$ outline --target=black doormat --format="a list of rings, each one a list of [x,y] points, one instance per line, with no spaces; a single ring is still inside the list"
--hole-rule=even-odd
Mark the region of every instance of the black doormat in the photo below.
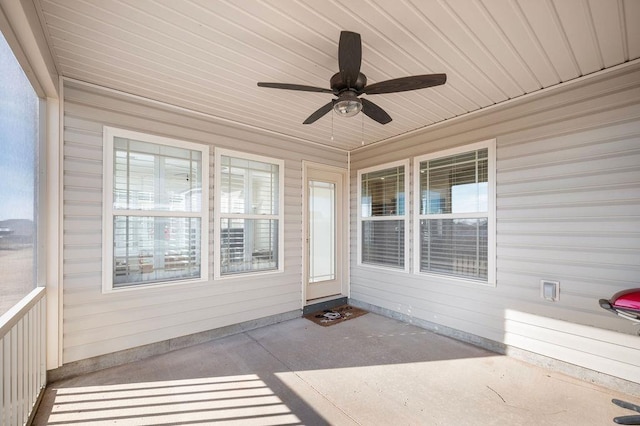
[[[363,315],[367,313],[367,311],[348,305],[342,305],[335,308],[312,313],[304,316],[307,319],[321,326],[331,326]]]

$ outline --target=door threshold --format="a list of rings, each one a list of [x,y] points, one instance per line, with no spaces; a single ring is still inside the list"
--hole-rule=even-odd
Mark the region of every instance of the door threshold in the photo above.
[[[348,298],[345,296],[339,295],[330,297],[312,300],[311,303],[303,307],[303,316],[311,313],[320,311],[324,310],[328,310],[348,303]]]

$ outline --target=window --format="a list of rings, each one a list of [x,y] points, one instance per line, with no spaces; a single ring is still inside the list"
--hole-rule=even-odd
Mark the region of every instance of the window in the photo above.
[[[434,273],[459,278],[491,283],[495,282],[494,271],[494,242],[495,228],[494,199],[495,141],[489,141],[439,153],[434,155],[427,155],[415,159],[416,216],[414,229],[419,233],[415,241],[415,260],[414,271],[421,273]]]
[[[8,310],[36,287],[36,256],[37,178],[39,139],[40,101],[34,90],[3,36],[0,34],[0,147],[1,153],[0,158],[0,270],[2,274],[0,281],[0,316]]]
[[[359,171],[358,175],[359,223],[358,227],[359,235],[359,246],[358,263],[364,265],[373,265],[404,270],[408,271],[408,214],[407,210],[408,170],[408,161],[405,161]]]
[[[105,162],[104,269],[104,291],[144,287],[148,285],[207,279],[208,229],[208,146],[106,127],[104,131]]]
[[[217,202],[216,215],[218,234],[219,260],[216,264],[216,276],[229,276],[246,273],[283,270],[282,254],[283,226],[283,183],[284,161],[220,149],[216,151],[217,188],[216,197]]]

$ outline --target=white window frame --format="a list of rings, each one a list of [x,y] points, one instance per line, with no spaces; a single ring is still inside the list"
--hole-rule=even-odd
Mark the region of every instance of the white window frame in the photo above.
[[[363,267],[387,270],[387,271],[402,272],[408,273],[411,267],[410,254],[410,236],[411,232],[410,225],[410,204],[409,200],[410,196],[410,161],[407,159],[374,166],[358,170],[357,179],[357,265]],[[362,214],[362,175],[373,172],[380,171],[400,166],[404,166],[405,173],[404,178],[405,197],[404,202],[404,215],[392,216],[379,216],[364,218]],[[362,224],[366,221],[378,221],[381,220],[395,220],[404,222],[404,268],[395,268],[383,265],[378,265],[362,262]]]
[[[415,235],[413,243],[413,274],[425,276],[433,276],[458,283],[492,286],[496,286],[496,139],[492,139],[415,157],[413,163],[414,176],[413,181],[413,228]],[[420,186],[420,163],[429,160],[475,151],[482,149],[488,149],[488,210],[486,215],[475,213],[445,214],[439,215],[432,214],[426,215],[420,214],[420,204],[421,198],[418,193]],[[470,217],[486,217],[488,222],[487,249],[487,281],[483,281],[464,277],[420,271],[420,239],[418,235],[420,231],[420,219],[435,219],[439,218],[448,219],[465,216]]]
[[[209,276],[209,191],[209,149],[207,145],[190,142],[139,132],[112,127],[104,126],[103,131],[103,234],[103,269],[102,290],[104,294],[108,293],[139,290],[192,283],[208,282]],[[138,284],[120,287],[113,287],[113,264],[114,252],[113,219],[115,215],[140,216],[158,216],[154,211],[142,210],[117,210],[113,208],[114,170],[114,141],[116,137],[131,139],[144,142],[198,151],[202,153],[201,212],[167,212],[161,216],[175,216],[201,218],[201,245],[200,250],[201,256],[200,277]]]
[[[272,274],[284,273],[284,230],[285,226],[284,217],[284,172],[285,164],[285,160],[221,148],[215,148],[215,181],[216,185],[215,194],[214,223],[214,251],[216,254],[214,264],[214,278],[224,280],[252,276],[260,276]],[[278,197],[277,214],[268,215],[264,214],[221,214],[221,207],[221,160],[221,156],[225,156],[278,165]],[[221,219],[230,217],[240,219],[266,219],[278,221],[278,269],[251,271],[241,272],[223,275],[221,272],[221,236],[222,232],[221,227]]]

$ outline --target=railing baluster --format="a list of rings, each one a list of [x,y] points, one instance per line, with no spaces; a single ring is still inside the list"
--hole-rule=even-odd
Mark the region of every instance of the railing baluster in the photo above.
[[[11,380],[10,349],[11,345],[10,344],[11,337],[9,333],[3,337],[3,372],[2,383],[4,396],[2,414],[3,425],[9,425],[11,417]]]
[[[18,381],[16,377],[18,369],[18,339],[17,324],[11,329],[10,336],[10,340],[11,344],[10,348],[11,370],[10,378],[11,388],[11,425],[19,426],[18,419]]]
[[[22,375],[22,388],[21,397],[22,403],[21,418],[23,419],[28,418],[30,409],[29,403],[30,399],[29,390],[29,374],[30,370],[29,357],[29,348],[31,339],[31,335],[29,333],[30,314],[33,309],[31,309],[25,316],[23,320],[22,335],[23,342],[21,346],[23,351],[22,360],[21,377]]]
[[[20,424],[20,419],[22,419],[24,415],[24,407],[25,403],[24,396],[24,373],[26,369],[24,364],[25,354],[25,346],[26,340],[24,334],[25,319],[26,315],[18,322],[16,329],[17,341],[17,368],[16,372],[17,392],[16,424]]]
[[[35,402],[34,396],[35,392],[34,374],[35,372],[33,358],[34,360],[34,351],[35,347],[38,343],[34,341],[35,331],[34,323],[36,318],[35,314],[38,308],[39,304],[36,304],[33,309],[30,310],[28,314],[28,336],[29,336],[27,344],[28,349],[27,366],[25,373],[25,375],[27,382],[27,390],[26,397],[27,407],[32,407]],[[29,413],[29,410],[27,410],[27,417]]]
[[[46,385],[46,314],[46,302],[44,298],[42,298],[39,305],[40,325],[38,329],[39,339],[38,351],[40,355],[38,369],[39,373],[38,390],[43,389]]]
[[[0,336],[0,403],[2,406],[0,410],[0,424],[5,424],[5,408],[6,410],[5,404],[4,379],[6,371],[4,367],[4,338]]]
[[[39,362],[40,361],[38,370],[40,374],[38,385],[38,389],[43,389],[46,385],[46,353],[47,355],[46,346],[46,303],[44,297],[40,302],[40,307],[39,311],[40,319],[40,326],[38,330],[40,339],[40,343],[38,349],[40,356]]]

